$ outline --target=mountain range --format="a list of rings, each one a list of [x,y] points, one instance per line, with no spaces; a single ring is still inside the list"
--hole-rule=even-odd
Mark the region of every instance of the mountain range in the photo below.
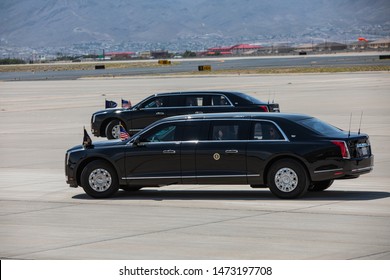
[[[174,40],[202,40],[206,38],[227,38],[237,41],[252,40],[256,38],[292,38],[296,37],[331,40],[336,37],[346,39],[350,36],[373,36],[382,37],[390,35],[390,0],[274,0],[270,1],[256,0],[143,0],[115,0],[111,1],[89,0],[0,0],[0,44],[31,47],[58,46],[89,42],[103,42],[119,43],[124,41],[141,42],[166,42]]]

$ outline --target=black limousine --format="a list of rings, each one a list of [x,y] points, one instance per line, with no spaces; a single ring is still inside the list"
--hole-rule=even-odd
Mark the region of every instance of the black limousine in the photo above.
[[[156,187],[175,184],[242,184],[254,187],[268,187],[275,196],[282,198],[295,198],[304,195],[308,191],[321,191],[327,189],[335,179],[350,179],[369,172],[373,169],[373,157],[368,135],[343,131],[316,118],[300,114],[248,113],[199,114],[170,117],[154,123],[127,140],[109,140],[74,147],[66,152],[66,173],[67,183],[72,187],[81,186],[88,195],[97,198],[110,197],[120,189],[134,191],[146,187]]]
[[[144,128],[148,125],[162,118],[179,115],[206,113],[235,112],[247,112],[251,111],[266,112],[279,112],[279,104],[266,102],[261,101],[244,93],[224,91],[192,91],[190,92],[175,92],[161,93],[150,96],[130,108],[108,109],[96,112],[91,116],[91,125],[92,133],[98,137],[106,137],[109,139],[119,138],[119,123],[121,123],[128,132],[132,135]]]

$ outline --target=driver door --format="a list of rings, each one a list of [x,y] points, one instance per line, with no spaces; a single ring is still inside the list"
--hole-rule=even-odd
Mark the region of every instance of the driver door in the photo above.
[[[128,185],[132,185],[155,186],[162,185],[177,184],[181,182],[180,153],[180,141],[177,142],[179,130],[177,125],[173,123],[169,123],[165,124],[162,124],[151,129],[140,135],[136,143],[129,145],[131,145],[126,153],[126,162],[125,166],[126,170],[126,178]]]

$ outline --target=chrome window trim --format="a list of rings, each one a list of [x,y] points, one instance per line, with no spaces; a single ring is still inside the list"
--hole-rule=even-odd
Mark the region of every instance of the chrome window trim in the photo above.
[[[280,141],[285,141],[290,142],[289,138],[287,136],[277,123],[271,120],[261,119],[252,119],[252,121],[257,122],[269,122],[275,125],[275,126],[279,131],[284,139],[270,139],[266,140],[258,139],[252,139],[249,141],[257,141],[266,142],[273,141],[271,142]]]
[[[192,93],[188,92],[189,93],[183,93],[175,95],[170,94],[154,95],[146,99],[141,101],[143,103],[139,105],[139,103],[130,109],[136,108],[135,109],[144,110],[163,109],[161,108],[168,109],[174,109],[192,107],[204,108],[225,107],[235,107],[231,101],[225,94],[221,93],[214,93],[210,92],[204,93],[195,93],[197,92]],[[184,96],[193,96],[196,95],[207,95],[211,96],[216,95],[224,97],[228,102],[229,104],[220,105],[200,106],[187,106],[185,105],[181,106],[177,106],[157,107],[153,107],[149,108],[141,107],[143,106],[141,105],[147,102],[153,98],[157,98],[161,97],[161,98],[165,97]]]
[[[238,139],[234,140],[235,139],[227,140],[192,140],[182,141],[156,142],[143,142],[146,143],[157,143],[182,142],[186,143],[195,141],[212,143],[213,142],[235,142],[239,141],[240,143],[247,142],[290,142],[289,138],[288,138],[284,132],[277,123],[271,120],[261,119],[255,119],[245,117],[241,118],[229,118],[225,119],[223,118],[207,119],[209,118],[203,119],[196,119],[196,121],[210,121],[208,122],[217,121],[240,121],[257,122],[261,121],[265,122],[269,122],[275,125],[284,138],[285,139],[270,139],[266,140],[256,139],[252,139],[242,140]],[[142,134],[146,133],[157,126],[162,124],[177,123],[185,122],[189,120],[187,117],[186,119],[172,120],[167,121],[155,124],[143,132]],[[127,144],[131,144],[130,140]],[[140,131],[143,129],[139,130]]]

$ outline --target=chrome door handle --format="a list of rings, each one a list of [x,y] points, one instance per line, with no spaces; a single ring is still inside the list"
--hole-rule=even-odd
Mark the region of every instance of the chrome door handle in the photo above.
[[[163,150],[163,154],[174,154],[177,152],[174,150]]]
[[[156,115],[165,115],[165,113],[163,112],[156,112]]]
[[[202,114],[204,112],[200,111],[195,111],[195,114]]]
[[[238,153],[238,150],[225,150],[225,153],[230,154],[234,154]]]

